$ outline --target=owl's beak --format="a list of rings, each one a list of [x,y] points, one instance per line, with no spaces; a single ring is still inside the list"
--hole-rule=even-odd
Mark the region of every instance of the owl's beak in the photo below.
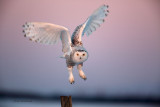
[[[81,56],[80,59],[82,59]]]

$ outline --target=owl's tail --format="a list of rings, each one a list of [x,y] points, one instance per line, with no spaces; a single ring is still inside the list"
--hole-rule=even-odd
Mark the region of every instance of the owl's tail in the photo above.
[[[60,58],[66,59],[65,56],[65,55],[64,53],[61,57],[60,55]]]

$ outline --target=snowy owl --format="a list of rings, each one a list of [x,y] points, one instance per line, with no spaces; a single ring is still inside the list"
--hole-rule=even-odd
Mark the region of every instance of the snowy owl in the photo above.
[[[74,77],[72,71],[74,66],[76,65],[79,72],[80,77],[85,80],[88,79],[82,70],[83,62],[84,62],[88,59],[89,55],[87,51],[83,46],[83,44],[81,38],[85,33],[88,36],[99,27],[103,23],[105,18],[108,14],[109,13],[108,9],[108,5],[102,5],[90,15],[84,23],[76,27],[74,32],[73,33],[71,37],[69,32],[70,31],[66,28],[62,26],[48,23],[38,22],[28,22],[23,25],[23,30],[25,38],[26,37],[30,39],[28,40],[34,41],[39,43],[50,44],[54,44],[60,39],[61,39],[62,45],[62,52],[64,53],[61,58],[67,59],[66,60],[67,67],[69,74],[69,81],[72,85],[74,82]]]

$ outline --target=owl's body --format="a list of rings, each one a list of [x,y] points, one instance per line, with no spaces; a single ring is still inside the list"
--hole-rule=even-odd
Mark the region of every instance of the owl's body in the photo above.
[[[87,51],[83,46],[83,44],[81,38],[85,33],[88,36],[100,26],[104,21],[104,19],[107,15],[109,11],[106,9],[108,9],[108,5],[103,5],[95,11],[93,13],[84,23],[76,27],[75,31],[73,32],[72,37],[70,37],[69,30],[66,28],[62,26],[48,23],[38,22],[30,22],[23,25],[24,29],[23,32],[25,33],[25,37],[27,37],[32,41],[33,41],[46,44],[55,44],[60,38],[62,42],[62,52],[64,52],[63,56],[62,57],[66,59],[66,62],[69,73],[69,81],[71,84],[74,83],[74,79],[72,71],[73,70],[73,66],[77,66],[77,68],[79,72],[80,77],[86,80],[86,77],[83,71],[82,70],[83,63],[88,59],[89,55]]]
[[[65,57],[68,68],[70,66],[74,66],[80,64],[84,62],[88,59],[88,52],[82,47],[84,46],[79,46],[77,47],[72,47],[72,53],[71,51],[70,55],[66,55]]]

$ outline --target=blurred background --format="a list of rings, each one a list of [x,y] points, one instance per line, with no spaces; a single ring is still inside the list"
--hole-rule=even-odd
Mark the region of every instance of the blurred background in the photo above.
[[[103,102],[112,101],[155,102],[160,102],[160,0],[1,0],[0,3],[0,106],[5,107],[45,107],[60,106],[59,96],[67,96],[71,95],[73,100],[73,106],[78,107],[82,106],[89,107],[106,107],[106,105],[109,107],[117,107],[122,106],[131,107],[153,107],[153,105],[133,105],[105,104]],[[87,81],[82,80],[79,76],[76,66],[73,72],[75,79],[75,84],[71,85],[68,81],[68,73],[65,60],[58,57],[63,54],[61,50],[61,42],[59,42],[55,45],[45,45],[32,42],[23,36],[22,29],[22,25],[26,22],[33,22],[31,21],[53,23],[67,27],[70,31],[70,35],[77,26],[83,23],[92,13],[95,10],[103,4],[109,5],[109,14],[106,18],[105,22],[89,37],[84,36],[82,40],[85,47],[89,53],[89,59],[84,64],[83,69],[87,77]],[[83,104],[77,101],[99,101],[103,103],[98,103],[99,105],[88,103]],[[52,99],[56,102],[42,102],[42,99]]]

